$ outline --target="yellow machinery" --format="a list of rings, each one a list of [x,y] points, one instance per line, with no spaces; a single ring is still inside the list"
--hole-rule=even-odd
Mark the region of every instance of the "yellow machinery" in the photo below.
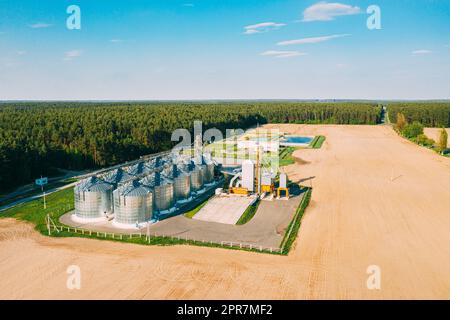
[[[289,189],[287,183],[287,175],[283,172],[280,173],[279,182],[279,186],[277,190],[277,197],[280,198],[280,195],[281,191],[284,191],[286,195],[286,198],[289,198]]]
[[[273,184],[271,185],[262,185],[261,188],[261,192],[264,193],[273,193],[274,191],[274,186]]]
[[[287,188],[278,188],[277,191],[277,197],[280,198],[281,191],[284,191],[287,199],[288,197],[289,199],[289,189]]]
[[[229,188],[230,195],[231,194],[237,194],[244,195],[248,195],[248,190],[247,188],[237,187],[233,187]]]

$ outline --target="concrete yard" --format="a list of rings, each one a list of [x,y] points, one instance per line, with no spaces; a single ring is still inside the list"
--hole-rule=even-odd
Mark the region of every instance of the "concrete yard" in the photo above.
[[[248,207],[250,205],[254,202],[256,198],[254,197],[230,195],[222,195],[218,196],[215,196],[209,200],[205,206],[192,218],[198,220],[222,223],[227,224],[235,225],[239,219]]]

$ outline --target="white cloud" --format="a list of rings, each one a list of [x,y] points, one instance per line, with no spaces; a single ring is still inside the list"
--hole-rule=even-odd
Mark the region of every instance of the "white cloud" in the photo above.
[[[82,55],[82,51],[80,50],[73,50],[65,52],[64,59],[62,60],[66,61],[70,61],[76,58],[81,56]]]
[[[267,32],[271,30],[279,29],[280,28],[286,25],[287,24],[282,23],[268,22],[265,22],[261,23],[250,25],[244,27],[244,34],[251,34]]]
[[[345,37],[350,36],[350,34],[338,34],[336,35],[325,36],[319,37],[312,37],[299,39],[284,41],[278,42],[277,45],[284,46],[288,45],[303,44],[313,44],[327,41],[333,39]]]
[[[329,21],[334,20],[334,18],[338,16],[353,15],[361,13],[361,9],[357,6],[353,6],[340,3],[334,3],[320,2],[311,6],[304,10],[303,15],[303,20],[301,20],[305,22],[316,21]]]
[[[194,7],[195,5],[191,3],[184,3],[183,6],[186,7]]]
[[[29,26],[34,29],[43,28],[47,28],[52,26],[52,24],[44,23],[38,22],[40,23],[36,23]]]
[[[272,56],[278,58],[286,58],[298,56],[302,56],[306,55],[306,53],[297,51],[282,51],[270,50],[262,53],[259,55],[266,56]]]
[[[125,40],[119,39],[110,39],[109,42],[114,43],[120,43],[124,41]]]
[[[19,55],[25,55],[27,52],[23,50],[22,50],[15,52]]]
[[[432,51],[424,49],[422,49],[418,50],[412,51],[412,55],[422,55],[431,54],[432,52]]]

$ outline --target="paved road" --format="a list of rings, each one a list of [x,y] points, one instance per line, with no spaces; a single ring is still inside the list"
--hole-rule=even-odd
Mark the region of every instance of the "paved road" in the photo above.
[[[144,160],[148,160],[153,158],[159,156],[167,155],[171,151],[165,151],[160,153],[142,156],[138,159],[123,163],[110,167],[101,169],[72,177],[73,178],[81,180],[92,176],[97,175],[113,170],[126,166],[130,166],[135,164]],[[39,194],[21,199],[6,205],[0,207],[0,212],[8,209],[15,206],[35,199],[41,198],[43,194]],[[70,187],[75,186],[76,182],[70,184],[48,190],[45,194],[50,194]],[[24,188],[24,191],[19,192],[14,192],[3,197],[2,200],[5,200],[11,197],[11,195],[17,196],[24,193],[30,191]],[[69,177],[66,175],[56,180],[52,180],[52,182],[57,182],[65,179]]]
[[[42,193],[38,193],[40,194],[35,195],[25,198],[19,200],[11,203],[4,206],[0,207],[0,212],[4,211],[17,205],[24,203],[43,197]],[[46,191],[45,194],[48,195],[58,191],[66,189],[75,186],[77,182],[74,182],[69,184],[52,189]]]

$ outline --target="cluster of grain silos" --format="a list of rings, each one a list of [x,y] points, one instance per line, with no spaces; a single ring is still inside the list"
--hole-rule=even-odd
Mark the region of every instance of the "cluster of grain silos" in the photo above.
[[[104,217],[108,214],[114,214],[114,222],[118,224],[136,225],[149,220],[158,220],[163,216],[171,214],[190,201],[194,200],[199,195],[212,186],[215,180],[214,173],[214,163],[209,156],[193,159],[188,156],[156,157],[150,160],[142,161],[127,167],[123,167],[106,173],[98,177],[92,177],[81,182],[75,187],[75,215],[81,218],[97,218]]]

